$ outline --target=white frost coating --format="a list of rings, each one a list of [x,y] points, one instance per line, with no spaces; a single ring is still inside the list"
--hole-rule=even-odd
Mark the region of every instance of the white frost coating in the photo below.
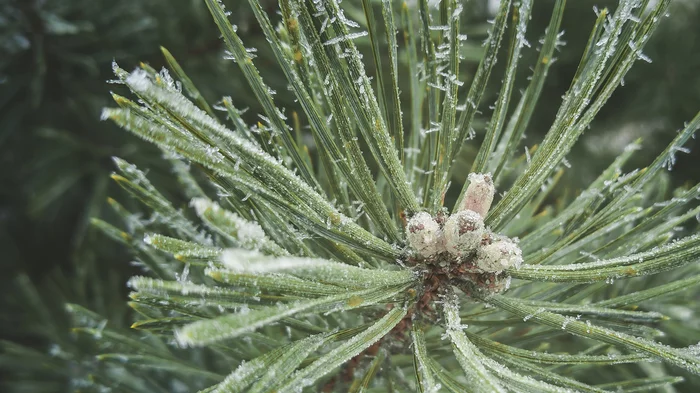
[[[470,210],[478,213],[481,217],[485,217],[491,206],[496,191],[490,174],[484,174],[472,173],[467,176],[470,183],[466,191],[463,204],[460,210]]]
[[[513,267],[519,268],[523,261],[522,252],[516,243],[506,237],[486,246],[479,248],[476,261],[477,268],[486,272],[499,273],[506,269]]]
[[[443,305],[447,335],[453,344],[453,351],[459,363],[462,367],[469,385],[476,387],[475,392],[492,392],[505,393],[506,391],[497,379],[484,366],[483,359],[487,359],[479,350],[467,337],[463,330],[459,313],[459,301],[454,293],[450,293],[444,298]]]
[[[257,252],[240,249],[228,249],[223,251],[221,257],[221,261],[225,267],[232,271],[242,273],[266,273],[279,272],[322,267],[332,263],[321,259],[299,258],[282,258],[276,259],[266,258]]]
[[[450,216],[447,220],[444,227],[445,247],[448,252],[455,256],[461,256],[469,254],[475,251],[480,244],[485,233],[485,229],[482,217],[476,212],[469,210],[462,210]]]
[[[690,353],[692,355],[700,357],[700,342],[696,343],[698,344],[688,346],[686,349],[686,351]]]
[[[328,334],[319,334],[321,335],[312,336],[295,342],[265,370],[265,374],[248,390],[248,393],[259,393],[271,391],[275,391],[274,387],[281,377],[290,375],[302,362],[311,353],[315,351],[326,341]]]
[[[280,303],[274,306],[252,309],[244,313],[236,313],[226,314],[210,319],[203,319],[188,324],[175,331],[175,339],[182,346],[202,346],[226,339],[232,339],[253,331],[264,326],[272,324],[286,317],[307,312],[316,313],[341,311],[359,307],[367,307],[391,298],[407,288],[410,284],[389,288],[373,288],[356,291],[351,291],[321,298],[302,300],[290,303]],[[402,310],[395,307],[388,315]],[[405,314],[405,310],[396,322],[397,323]],[[394,327],[395,323],[389,327],[387,331]]]
[[[671,255],[692,249],[700,243],[700,235],[691,235],[664,245],[639,253],[603,260],[591,262],[561,265],[528,265],[527,268],[532,270],[556,272],[559,271],[582,271],[623,266],[652,261],[656,259],[663,260],[662,258],[667,258]]]
[[[345,341],[306,367],[299,370],[282,386],[278,390],[279,393],[301,392],[306,387],[311,385],[317,380],[325,375],[337,367],[353,358],[390,332],[401,320],[405,316],[407,311],[405,308],[395,307],[374,324],[362,332],[350,339]]]
[[[259,250],[267,254],[278,255],[284,255],[288,253],[269,239],[262,228],[257,223],[245,220],[234,213],[220,207],[217,203],[205,198],[193,198],[189,205],[194,208],[197,216],[201,218],[208,227],[223,236],[236,245],[251,250]]]
[[[427,258],[432,256],[442,251],[443,247],[441,232],[439,225],[429,213],[423,212],[419,212],[411,218],[407,226],[407,237],[409,245],[421,256]]]
[[[285,273],[304,279],[336,285],[342,287],[365,288],[401,285],[415,279],[414,273],[408,270],[400,270],[366,269],[318,258],[288,257],[282,257],[272,258],[256,253],[238,249],[231,249],[223,251],[221,259],[224,266],[234,272],[250,274]]]
[[[194,208],[198,216],[201,216],[206,210],[210,208],[215,209],[213,208],[218,208],[218,204],[215,203],[205,198],[193,198],[190,203],[190,206]]]
[[[573,393],[577,391],[538,380],[526,375],[519,374],[514,372],[504,365],[495,361],[488,357],[484,356],[480,360],[484,365],[494,373],[500,376],[500,378],[512,386],[526,387],[529,389],[519,389],[517,390],[530,391],[534,391],[555,393]]]
[[[324,45],[328,46],[337,44],[344,41],[352,40],[369,35],[367,31],[361,31],[363,32],[350,33],[346,35],[337,36],[325,42]]]
[[[238,242],[245,247],[256,248],[262,244],[269,241],[263,229],[257,223],[248,221],[227,210],[223,209],[216,203],[204,198],[194,198],[190,203],[200,218],[205,219],[207,214],[211,214],[214,217],[218,217],[233,226],[228,230],[235,230],[235,233],[229,233],[229,235],[235,237]]]
[[[269,364],[272,352],[268,352],[268,353],[252,360],[248,362],[244,361],[220,383],[215,388],[212,392],[215,393],[221,393],[225,392],[232,393],[238,393],[248,386],[252,381],[260,375],[268,364]]]
[[[203,301],[208,296],[222,300],[230,300],[241,297],[236,292],[225,288],[215,287],[184,281],[167,281],[140,276],[133,276],[127,283],[128,287],[138,292],[156,295],[160,297],[167,298],[172,294],[177,294],[185,296],[201,296]],[[230,306],[235,306],[232,302]]]
[[[244,187],[248,188],[255,187],[256,191],[271,194],[275,198],[284,198],[283,193],[294,192],[300,200],[298,210],[304,210],[311,220],[318,222],[321,217],[337,217],[339,220],[333,220],[333,226],[341,230],[344,237],[360,242],[367,248],[392,257],[396,252],[388,243],[370,234],[362,227],[343,215],[313,188],[277,159],[262,150],[259,146],[247,141],[241,136],[231,131],[210,117],[182,95],[168,91],[153,84],[149,79],[148,74],[141,70],[136,70],[126,78],[126,84],[136,93],[144,98],[150,104],[157,104],[185,119],[194,127],[210,133],[226,145],[226,151],[236,159],[255,169],[256,173]],[[238,182],[243,180],[238,180],[228,164],[217,164],[224,159],[220,152],[216,152],[217,165],[210,164],[208,154],[190,154],[189,158],[217,171],[225,168],[224,174]],[[266,187],[255,183],[262,178],[275,186]],[[187,144],[181,148],[185,153],[192,153]],[[158,140],[159,146],[164,144]],[[151,128],[150,122],[146,128]],[[169,134],[166,130],[162,134]]]

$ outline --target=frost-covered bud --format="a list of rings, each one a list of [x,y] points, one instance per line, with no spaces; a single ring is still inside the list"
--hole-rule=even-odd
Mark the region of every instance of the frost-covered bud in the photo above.
[[[490,174],[482,174],[472,173],[467,176],[470,183],[466,191],[462,205],[461,210],[470,210],[478,213],[481,217],[485,217],[489,210],[493,201],[495,192],[495,188]]]
[[[427,258],[432,256],[440,252],[442,247],[442,239],[440,226],[430,214],[425,212],[419,212],[410,219],[407,225],[407,237],[409,245],[421,256]]]
[[[447,220],[443,229],[445,241],[445,247],[447,251],[453,255],[459,257],[474,252],[480,244],[485,232],[485,228],[482,217],[476,212],[469,210],[462,210],[450,216]]]
[[[504,238],[482,247],[478,251],[475,264],[477,269],[485,272],[498,273],[511,267],[519,267],[523,261],[522,252],[518,245],[508,238]]]

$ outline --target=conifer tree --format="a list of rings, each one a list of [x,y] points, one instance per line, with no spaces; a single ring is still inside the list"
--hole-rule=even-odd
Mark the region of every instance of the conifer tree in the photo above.
[[[139,216],[114,198],[108,201],[120,225],[95,217],[91,224],[130,251],[142,272],[128,280],[135,319],[129,330],[78,304],[65,305],[74,327],[71,348],[54,345],[53,361],[71,364],[71,386],[87,391],[323,392],[519,392],[692,391],[700,373],[697,306],[700,241],[694,221],[699,214],[700,183],[673,187],[664,173],[674,168],[700,125],[700,112],[686,120],[657,157],[639,157],[640,140],[628,144],[591,183],[568,195],[559,184],[578,171],[567,159],[636,62],[648,59],[643,49],[667,14],[672,1],[622,0],[614,7],[596,9],[596,18],[571,81],[545,134],[538,141],[524,140],[562,47],[561,22],[568,9],[565,0],[554,1],[546,26],[531,26],[532,0],[501,0],[469,77],[462,72],[473,65],[462,50],[472,44],[464,22],[465,7],[456,0],[404,2],[391,1],[281,0],[278,7],[264,7],[259,0],[246,1],[266,44],[256,50],[243,40],[222,1],[204,0],[235,69],[247,83],[248,112],[229,97],[210,103],[168,49],[162,49],[170,70],[142,64],[129,72],[114,62],[114,106],[103,110],[102,116],[160,149],[188,203],[184,206],[163,193],[144,169],[115,156],[112,179],[150,212]],[[29,361],[45,357],[9,342],[5,353]],[[55,344],[64,339],[47,328],[47,335]],[[526,63],[525,51],[536,52],[536,62]],[[647,158],[644,168],[636,169],[629,162]],[[265,77],[285,79],[271,88]]]

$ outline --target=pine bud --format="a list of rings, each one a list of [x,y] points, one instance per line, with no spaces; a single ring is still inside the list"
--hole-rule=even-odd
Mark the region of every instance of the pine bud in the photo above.
[[[407,237],[409,245],[422,257],[427,258],[432,256],[440,252],[442,248],[441,239],[442,239],[440,226],[430,214],[425,212],[419,212],[411,218],[407,225]]]
[[[485,232],[485,229],[482,217],[476,212],[469,210],[462,210],[450,216],[447,220],[444,227],[445,246],[448,252],[459,257],[474,252],[480,244]]]
[[[519,267],[523,261],[522,252],[516,243],[507,238],[503,238],[480,248],[477,253],[476,268],[484,272],[499,273],[511,267]]]
[[[490,174],[482,174],[472,173],[467,176],[470,183],[466,191],[461,210],[470,210],[478,213],[481,217],[485,217],[491,206],[495,192],[495,188]]]

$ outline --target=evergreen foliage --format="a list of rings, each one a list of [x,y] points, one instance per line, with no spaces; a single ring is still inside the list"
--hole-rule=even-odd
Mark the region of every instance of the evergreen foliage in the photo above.
[[[576,193],[565,194],[558,183],[576,171],[566,159],[581,135],[588,130],[635,62],[648,56],[642,50],[669,10],[670,0],[621,0],[616,7],[601,8],[575,72],[546,133],[536,145],[522,142],[543,99],[547,77],[562,47],[561,28],[567,1],[555,0],[547,27],[530,26],[533,0],[502,0],[480,48],[472,48],[461,16],[469,14],[457,0],[410,4],[391,1],[281,0],[278,9],[247,1],[266,44],[259,52],[245,43],[221,1],[204,0],[228,52],[251,92],[247,114],[236,97],[209,103],[169,50],[162,50],[171,71],[143,64],[129,73],[115,63],[114,107],[104,109],[102,116],[160,149],[177,182],[181,196],[173,198],[140,167],[115,156],[113,180],[143,206],[147,216],[110,198],[114,221],[94,217],[91,224],[130,252],[141,271],[127,282],[135,318],[130,330],[120,326],[129,317],[107,292],[120,292],[118,279],[105,288],[85,271],[83,286],[64,283],[91,300],[87,308],[68,299],[48,299],[22,275],[14,283],[32,305],[31,322],[52,345],[49,355],[15,342],[3,342],[2,366],[14,368],[21,379],[6,386],[19,391],[54,391],[67,379],[71,389],[86,391],[300,392],[305,391],[519,392],[692,391],[700,373],[700,321],[697,310],[700,239],[695,221],[699,214],[700,183],[673,188],[666,177],[700,126],[698,111],[642,169],[630,169],[630,163],[639,159],[639,141],[630,144],[589,184]],[[284,75],[284,83],[266,84],[268,74]],[[68,335],[57,321],[67,316],[73,329]],[[537,50],[537,61],[529,64],[523,52]],[[44,378],[32,383],[19,380],[41,374]]]

